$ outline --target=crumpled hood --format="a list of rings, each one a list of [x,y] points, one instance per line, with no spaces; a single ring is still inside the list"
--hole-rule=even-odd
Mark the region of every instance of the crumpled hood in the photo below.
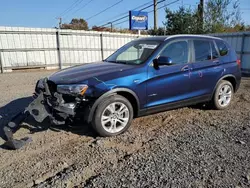
[[[80,83],[93,77],[96,77],[109,74],[109,75],[113,77],[116,75],[118,76],[121,71],[133,68],[135,66],[131,65],[128,65],[115,63],[103,62],[99,62],[95,63],[91,63],[72,67],[59,71],[49,76],[49,80],[50,80],[57,84],[73,84]]]

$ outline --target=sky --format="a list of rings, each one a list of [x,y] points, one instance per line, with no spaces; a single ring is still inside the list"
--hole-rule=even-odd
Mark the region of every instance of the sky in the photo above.
[[[62,23],[69,22],[73,18],[85,18],[83,19],[91,18],[87,20],[90,27],[94,25],[99,26],[115,19],[119,18],[121,14],[126,12],[146,3],[150,4],[150,0],[8,0],[4,1],[2,0],[0,7],[0,26],[29,27],[47,28],[51,28],[57,26],[58,22],[57,17],[62,17]],[[240,7],[242,14],[242,18],[245,23],[250,25],[250,0],[240,0]],[[179,1],[167,7],[171,9],[175,10],[183,4],[184,6],[193,8],[198,5],[199,0],[179,0]],[[164,8],[158,10],[158,25],[161,26],[165,18]],[[115,25],[115,27],[120,28],[128,28],[129,22],[125,22],[118,25]],[[149,28],[153,27],[153,12],[149,14]],[[115,4],[116,5],[110,9],[96,16],[92,17],[92,16],[109,7]],[[176,0],[166,0],[165,2],[164,2],[157,6],[160,7]],[[150,11],[154,8],[152,6],[144,11]],[[72,7],[73,2],[79,3]],[[120,21],[125,21],[125,19]]]

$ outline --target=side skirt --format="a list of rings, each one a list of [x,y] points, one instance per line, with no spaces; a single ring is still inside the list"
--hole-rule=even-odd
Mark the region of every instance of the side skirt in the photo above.
[[[211,100],[211,96],[209,93],[208,95],[204,95],[202,96],[196,97],[189,99],[179,101],[165,104],[161,105],[159,105],[145,109],[140,110],[138,114],[138,117],[144,116],[161,112],[178,108],[183,107],[190,106],[188,105],[193,105],[204,102],[207,102]]]

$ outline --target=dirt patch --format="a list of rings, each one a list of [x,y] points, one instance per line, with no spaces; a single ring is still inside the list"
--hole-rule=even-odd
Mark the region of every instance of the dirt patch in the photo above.
[[[129,130],[124,134],[110,138],[98,138],[91,128],[84,124],[80,127],[71,128],[63,127],[51,130],[22,128],[16,136],[21,137],[28,134],[32,137],[33,141],[20,150],[12,151],[0,149],[0,187],[78,187],[238,187],[250,187],[250,84],[250,80],[243,80],[240,89],[234,97],[234,101],[229,109],[222,111],[209,110],[195,107],[187,107],[136,119]],[[52,72],[26,72],[0,75],[1,84],[0,89],[0,118],[1,124],[25,105],[29,103],[29,97],[33,92],[36,80]],[[25,126],[37,128],[37,124],[30,120]]]

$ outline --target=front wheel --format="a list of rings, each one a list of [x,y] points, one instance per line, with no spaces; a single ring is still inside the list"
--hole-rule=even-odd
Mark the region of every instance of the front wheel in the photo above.
[[[218,85],[215,92],[213,97],[213,101],[212,101],[215,108],[215,109],[222,110],[228,107],[233,99],[234,91],[232,84],[228,81],[224,80],[221,80]]]
[[[114,136],[122,133],[126,131],[129,127],[132,121],[133,117],[133,109],[131,104],[127,99],[122,96],[118,95],[115,95],[105,99],[98,105],[95,113],[93,118],[92,119],[92,125],[93,127],[97,132],[100,136]]]

